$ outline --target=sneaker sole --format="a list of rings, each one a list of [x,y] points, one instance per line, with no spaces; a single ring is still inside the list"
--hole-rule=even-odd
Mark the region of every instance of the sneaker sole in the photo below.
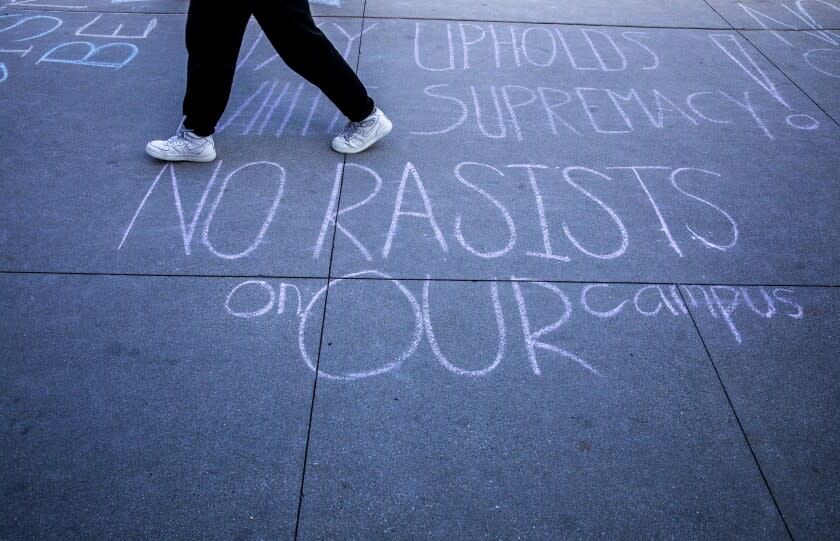
[[[215,149],[211,155],[205,156],[187,156],[183,155],[177,156],[168,155],[165,153],[150,145],[146,145],[146,151],[148,155],[159,160],[171,162],[180,162],[185,161],[203,163],[210,162],[216,159]]]
[[[333,142],[332,149],[337,152],[344,154],[356,154],[362,152],[383,138],[391,132],[393,125],[391,121],[386,117],[382,123],[383,129],[378,133],[376,137],[363,146],[358,148],[337,148]]]

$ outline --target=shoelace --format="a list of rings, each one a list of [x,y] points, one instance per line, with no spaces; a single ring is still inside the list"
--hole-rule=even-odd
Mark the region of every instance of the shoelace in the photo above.
[[[181,129],[173,136],[168,139],[167,142],[168,145],[185,144],[187,143],[186,134],[185,130]]]
[[[360,130],[371,127],[376,121],[376,117],[372,117],[358,122],[349,121],[346,125],[341,134],[341,137],[345,139],[348,143]]]

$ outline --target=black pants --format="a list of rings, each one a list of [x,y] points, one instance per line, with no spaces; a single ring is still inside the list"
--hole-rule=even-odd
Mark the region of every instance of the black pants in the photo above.
[[[373,111],[373,102],[357,75],[313,21],[307,0],[237,0],[233,1],[193,0],[189,6],[186,28],[186,42],[188,53],[187,87],[183,107],[185,117],[184,126],[201,136],[212,135],[229,99],[239,52],[248,22],[252,13],[275,49],[289,67],[318,88],[352,121],[361,121]]]

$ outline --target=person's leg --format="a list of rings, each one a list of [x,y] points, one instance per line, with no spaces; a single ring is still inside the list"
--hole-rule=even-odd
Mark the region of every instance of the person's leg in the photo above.
[[[186,45],[188,53],[187,84],[183,105],[183,111],[185,116],[184,127],[202,137],[212,135],[229,99],[239,51],[251,12],[251,2],[240,0],[236,2],[223,2],[215,0],[194,0],[190,2],[186,26]]]
[[[313,21],[307,0],[285,0],[255,3],[254,15],[266,36],[286,64],[305,79],[320,89],[328,99],[334,103],[339,110],[353,122],[359,122],[370,116],[374,109],[373,101],[368,95],[366,89],[353,70]]]
[[[212,136],[227,104],[231,89],[240,46],[251,13],[250,2],[232,3],[223,5],[219,0],[195,0],[190,2],[186,27],[186,42],[188,53],[187,86],[183,103],[184,128],[168,140],[151,140],[146,147],[146,152],[157,159],[172,161],[210,162],[216,158],[215,144]]]

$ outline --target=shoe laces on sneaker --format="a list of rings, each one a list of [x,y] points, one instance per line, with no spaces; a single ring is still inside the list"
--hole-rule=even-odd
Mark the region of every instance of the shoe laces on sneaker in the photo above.
[[[186,134],[186,130],[180,128],[175,135],[166,140],[167,145],[174,146],[184,146],[188,144],[188,142]]]
[[[356,122],[352,121],[348,122],[340,135],[345,141],[349,142],[358,135],[371,127],[375,124],[377,119],[375,115],[370,115],[369,117],[361,121]]]
[[[208,140],[210,138],[199,136],[184,128],[180,128],[175,135],[169,138],[166,142],[170,145],[190,147],[199,146]]]

